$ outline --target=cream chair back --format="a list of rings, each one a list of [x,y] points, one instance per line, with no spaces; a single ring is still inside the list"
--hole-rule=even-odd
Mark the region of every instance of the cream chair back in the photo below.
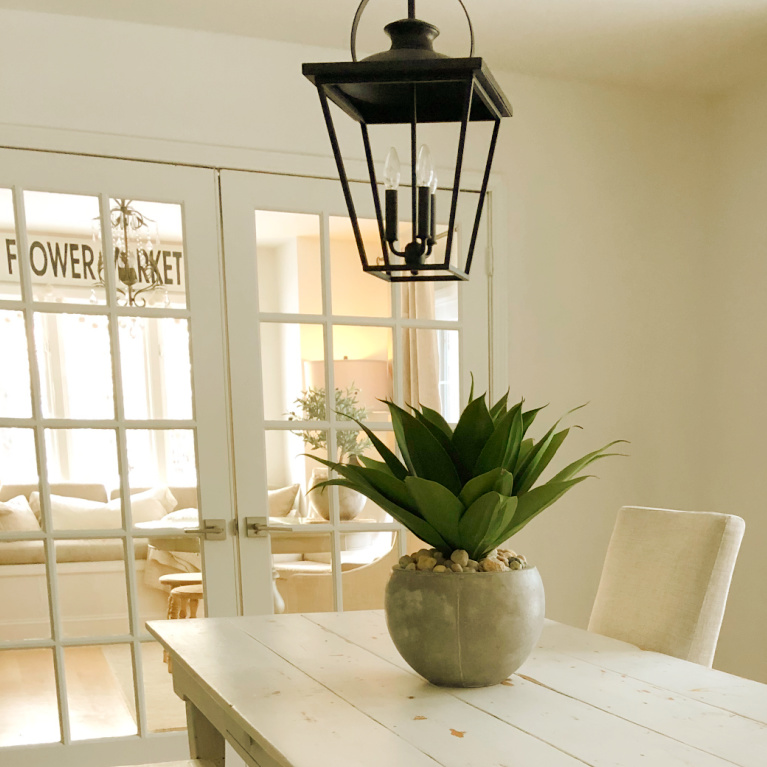
[[[679,511],[653,508],[625,507],[620,510],[610,542],[588,628],[594,632],[632,643],[643,649],[656,651],[710,667],[713,661],[733,571],[745,527],[743,518],[718,513]]]

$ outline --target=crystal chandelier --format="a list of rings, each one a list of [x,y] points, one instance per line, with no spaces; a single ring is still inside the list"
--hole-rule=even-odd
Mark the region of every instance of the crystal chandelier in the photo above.
[[[115,199],[110,210],[110,219],[114,257],[116,284],[119,305],[146,307],[148,296],[159,297],[167,306],[169,298],[158,264],[161,253],[158,223],[135,208],[132,200]],[[98,280],[93,287],[105,287],[105,268],[102,253],[98,261]],[[101,229],[98,220],[94,224],[94,239],[101,241]]]

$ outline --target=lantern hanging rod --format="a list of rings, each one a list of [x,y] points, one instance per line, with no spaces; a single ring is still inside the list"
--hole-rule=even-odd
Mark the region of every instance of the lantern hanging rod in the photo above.
[[[358,28],[362,15],[370,0],[361,0],[354,17],[351,31],[350,44],[351,55],[354,62],[358,62],[356,45]],[[470,17],[463,0],[457,0],[461,7],[466,18],[469,29],[470,37],[470,50],[468,56],[472,57],[474,53],[475,42],[473,28]],[[408,0],[408,19],[415,19],[415,0]]]

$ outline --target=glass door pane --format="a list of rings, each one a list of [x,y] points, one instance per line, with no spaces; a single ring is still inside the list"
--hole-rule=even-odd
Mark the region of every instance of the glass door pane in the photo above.
[[[245,613],[270,612],[275,602],[263,592],[263,575],[272,570],[279,608],[288,612],[380,608],[384,586],[406,540],[385,510],[350,488],[320,485],[335,475],[321,460],[348,461],[360,457],[380,457],[356,421],[363,423],[392,450],[396,446],[387,399],[401,406],[427,404],[454,421],[468,392],[466,362],[471,362],[478,387],[486,384],[489,370],[487,284],[482,278],[484,244],[477,245],[476,288],[467,301],[465,285],[393,285],[363,272],[338,181],[223,172],[222,183],[226,272],[237,276],[228,284],[235,440],[242,463],[237,468],[240,514],[260,519],[272,529],[271,540],[241,537]],[[370,253],[378,252],[380,241],[372,210],[360,209],[360,225]],[[467,316],[472,316],[471,335],[467,337]]]
[[[184,728],[183,706],[168,704],[173,697],[167,667],[144,622],[168,617],[172,585],[166,575],[191,579],[205,589],[197,614],[234,614],[236,605],[233,539],[209,545],[183,531],[200,526],[201,513],[231,521],[230,472],[225,412],[226,372],[220,341],[223,331],[215,194],[211,172],[46,154],[44,165],[35,155],[0,152],[0,232],[5,236],[4,271],[0,269],[0,336],[8,364],[0,368],[0,623],[0,671],[5,679],[20,667],[35,684],[26,692],[10,684],[0,685],[0,712],[28,705],[27,716],[46,724],[34,733],[11,716],[0,716],[0,744],[20,745],[61,740],[75,753],[79,741],[140,735],[145,741],[145,761],[155,761],[149,733]],[[26,639],[38,640],[34,651],[23,647]]]

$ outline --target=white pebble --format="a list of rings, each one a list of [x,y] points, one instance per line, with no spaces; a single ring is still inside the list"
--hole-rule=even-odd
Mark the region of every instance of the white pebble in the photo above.
[[[435,573],[442,573],[447,572],[447,568],[443,565],[437,565],[431,570]]]
[[[456,562],[451,562],[450,567],[451,571],[456,572],[462,572],[464,569],[460,564]]]
[[[433,570],[437,563],[436,559],[431,556],[420,556],[417,562],[416,568],[421,571],[429,571]]]
[[[462,567],[466,567],[469,562],[469,557],[468,553],[464,550],[459,549],[454,551],[451,556],[451,560]]]

